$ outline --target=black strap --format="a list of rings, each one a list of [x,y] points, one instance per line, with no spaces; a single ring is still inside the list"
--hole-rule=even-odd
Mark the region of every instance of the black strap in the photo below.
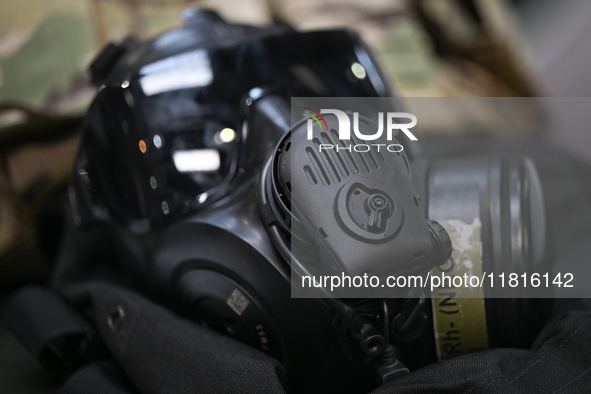
[[[60,391],[60,394],[135,394],[139,393],[133,387],[119,366],[110,360],[105,360],[100,362],[87,365],[81,368],[68,379]]]
[[[89,322],[55,293],[44,288],[30,286],[19,291],[9,299],[4,311],[4,319],[8,327],[43,366],[49,372],[58,379],[64,379],[83,364],[106,357],[108,354],[97,332]]]

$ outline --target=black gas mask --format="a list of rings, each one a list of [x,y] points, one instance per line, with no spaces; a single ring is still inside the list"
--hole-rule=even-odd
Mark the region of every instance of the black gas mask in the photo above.
[[[121,263],[143,291],[180,314],[268,353],[286,366],[289,384],[294,392],[364,392],[436,360],[438,355],[429,290],[413,288],[388,295],[362,294],[353,298],[316,286],[303,298],[292,297],[291,282],[300,278],[337,274],[424,275],[449,263],[454,239],[438,221],[457,219],[481,223],[482,263],[491,271],[519,264],[521,271],[540,263],[545,228],[531,224],[544,216],[536,173],[529,161],[519,157],[482,157],[470,160],[430,162],[420,156],[418,146],[403,135],[382,142],[399,147],[382,151],[327,148],[357,143],[339,140],[337,115],[309,118],[290,110],[291,97],[393,97],[393,93],[365,45],[349,30],[300,33],[281,23],[264,29],[224,23],[214,12],[194,11],[185,13],[185,26],[143,43],[132,39],[107,47],[90,68],[99,92],[87,115],[70,201],[75,223],[80,227],[107,226]],[[538,316],[535,302],[523,299],[487,299],[483,305],[486,346],[526,346],[537,326],[530,316]],[[386,108],[365,108],[356,120],[353,112],[343,112],[364,136],[372,133],[379,112],[402,111],[394,98]],[[314,137],[307,139],[309,123]],[[521,226],[505,227],[516,220]]]

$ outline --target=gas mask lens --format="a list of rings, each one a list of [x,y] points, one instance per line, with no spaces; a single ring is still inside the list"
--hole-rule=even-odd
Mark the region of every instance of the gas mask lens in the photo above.
[[[239,136],[236,131],[217,122],[210,122],[200,129],[194,129],[176,132],[169,132],[164,137],[158,136],[162,142],[160,147],[169,158],[170,181],[168,186],[182,192],[197,196],[210,191],[221,185],[231,177],[238,150]]]

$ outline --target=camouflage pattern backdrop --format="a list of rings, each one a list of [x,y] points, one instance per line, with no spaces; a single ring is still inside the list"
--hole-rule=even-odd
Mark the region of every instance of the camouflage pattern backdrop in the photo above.
[[[509,12],[503,1],[473,1],[485,17],[483,23],[477,25],[454,1],[368,0],[363,1],[331,0],[200,0],[0,0],[0,102],[20,104],[30,108],[55,113],[83,112],[94,92],[88,87],[85,70],[95,54],[109,40],[119,41],[132,31],[145,38],[180,24],[177,14],[185,7],[196,6],[215,9],[230,21],[261,25],[269,23],[274,14],[301,29],[313,29],[348,26],[357,30],[380,55],[387,71],[393,77],[402,96],[517,95],[533,92],[526,76],[519,72],[520,59],[516,59],[516,70],[497,70],[492,63],[497,55],[515,54],[511,47],[516,40]],[[459,75],[454,66],[439,58],[445,48],[448,54],[467,65]],[[425,26],[436,26],[441,32],[436,41],[425,32]]]

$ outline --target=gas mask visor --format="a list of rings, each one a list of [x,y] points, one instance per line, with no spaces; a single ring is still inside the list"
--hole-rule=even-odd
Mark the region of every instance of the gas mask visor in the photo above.
[[[248,126],[248,107],[252,102],[269,93],[284,97],[287,103],[290,96],[371,97],[391,95],[364,45],[354,33],[347,31],[335,31],[300,33],[282,27],[210,42],[186,45],[180,53],[169,54],[162,48],[166,35],[131,50],[120,59],[115,69],[118,75],[104,80],[87,116],[80,152],[76,164],[76,181],[70,196],[76,222],[113,221],[124,225],[135,232],[146,232],[163,223],[211,205],[230,193],[237,181],[237,175],[257,176],[282,134],[268,135]]]

